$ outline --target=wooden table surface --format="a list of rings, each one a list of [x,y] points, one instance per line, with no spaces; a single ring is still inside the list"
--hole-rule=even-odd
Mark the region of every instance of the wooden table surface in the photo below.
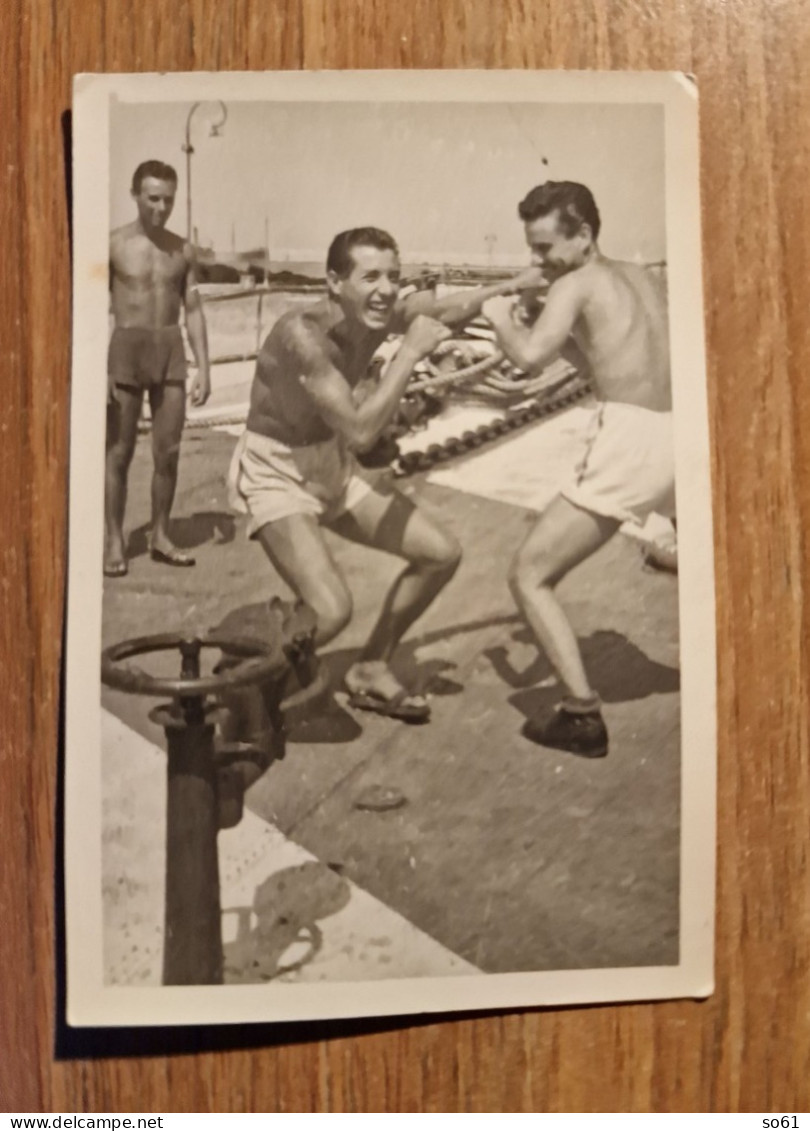
[[[802,0],[287,0],[9,0],[0,17],[0,219],[0,353],[2,357],[0,707],[0,1110],[75,1113],[205,1111],[806,1111],[810,1105],[810,946],[808,696],[806,525],[810,516],[810,416],[802,407],[810,385],[807,186],[810,85],[807,77],[810,13]],[[70,319],[69,240],[63,126],[73,72],[269,68],[465,67],[675,69],[696,73],[701,93],[705,272],[718,588],[720,781],[717,990],[712,1000],[523,1012],[398,1024],[397,1020],[224,1030],[74,1033],[62,1023],[61,908],[54,880],[58,868],[59,710],[65,559]]]

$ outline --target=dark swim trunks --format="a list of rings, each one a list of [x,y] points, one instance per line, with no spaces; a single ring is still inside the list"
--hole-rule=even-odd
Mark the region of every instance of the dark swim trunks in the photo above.
[[[184,344],[180,327],[176,325],[157,329],[149,329],[130,327],[115,327],[110,341],[108,356],[108,375],[113,385],[138,389],[147,389],[165,385],[186,385],[187,373]]]

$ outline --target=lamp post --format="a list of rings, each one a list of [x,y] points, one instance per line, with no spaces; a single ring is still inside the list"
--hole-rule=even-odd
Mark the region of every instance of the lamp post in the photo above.
[[[192,106],[187,116],[185,136],[185,144],[181,147],[186,156],[187,200],[187,237],[190,244],[193,240],[192,213],[191,164],[192,155],[195,151],[191,143],[191,124],[194,113],[203,103],[195,102]],[[221,117],[210,126],[210,137],[219,137],[227,119],[227,108],[224,102],[219,100],[218,104],[221,109]]]
[[[491,268],[493,264],[493,253],[494,247],[497,242],[497,235],[493,233],[490,233],[484,236],[484,242],[486,243],[488,250],[488,263]]]

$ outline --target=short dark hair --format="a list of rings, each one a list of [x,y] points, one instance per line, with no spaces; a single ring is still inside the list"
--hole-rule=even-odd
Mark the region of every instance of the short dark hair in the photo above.
[[[136,193],[140,191],[143,180],[148,177],[169,182],[177,185],[178,181],[177,173],[173,167],[158,160],[148,160],[139,164],[134,173],[132,180],[132,191]]]
[[[556,210],[559,214],[559,221],[567,237],[572,237],[583,223],[587,223],[591,230],[593,238],[597,240],[601,226],[601,219],[591,191],[584,185],[574,182],[563,181],[559,182],[549,181],[532,189],[518,205],[518,211],[521,221],[528,222],[546,216]]]
[[[358,246],[368,246],[383,250],[391,250],[399,257],[399,250],[395,240],[387,231],[373,227],[361,227],[344,231],[335,236],[328,250],[326,264],[327,272],[332,271],[340,278],[346,278],[350,273],[354,263],[351,251]]]

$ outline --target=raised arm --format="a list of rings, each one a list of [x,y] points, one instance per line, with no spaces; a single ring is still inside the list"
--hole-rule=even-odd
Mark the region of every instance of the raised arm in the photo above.
[[[419,314],[423,314],[447,325],[456,326],[470,320],[480,313],[485,302],[493,298],[518,294],[521,290],[535,289],[543,285],[543,276],[539,268],[531,267],[510,278],[490,285],[473,288],[461,288],[440,299],[430,292],[418,292],[405,298],[398,304],[396,318],[400,327],[405,328]]]
[[[186,275],[184,299],[187,333],[197,366],[197,371],[192,384],[190,396],[192,404],[196,406],[203,405],[209,398],[211,390],[207,332],[202,300],[198,290],[198,284],[193,253],[188,244],[185,249],[188,262]]]
[[[540,369],[560,354],[569,338],[582,309],[583,302],[582,289],[574,273],[558,279],[549,290],[543,310],[533,325],[527,327],[516,320],[512,301],[495,297],[484,305],[483,312],[494,328],[499,346],[514,365],[526,372]]]
[[[415,365],[450,334],[441,323],[420,315],[409,326],[399,350],[375,388],[361,404],[355,404],[350,385],[329,356],[328,344],[320,333],[299,320],[292,321],[288,333],[288,345],[301,373],[301,382],[326,424],[335,432],[343,436],[353,448],[361,450],[371,448],[394,415]]]

